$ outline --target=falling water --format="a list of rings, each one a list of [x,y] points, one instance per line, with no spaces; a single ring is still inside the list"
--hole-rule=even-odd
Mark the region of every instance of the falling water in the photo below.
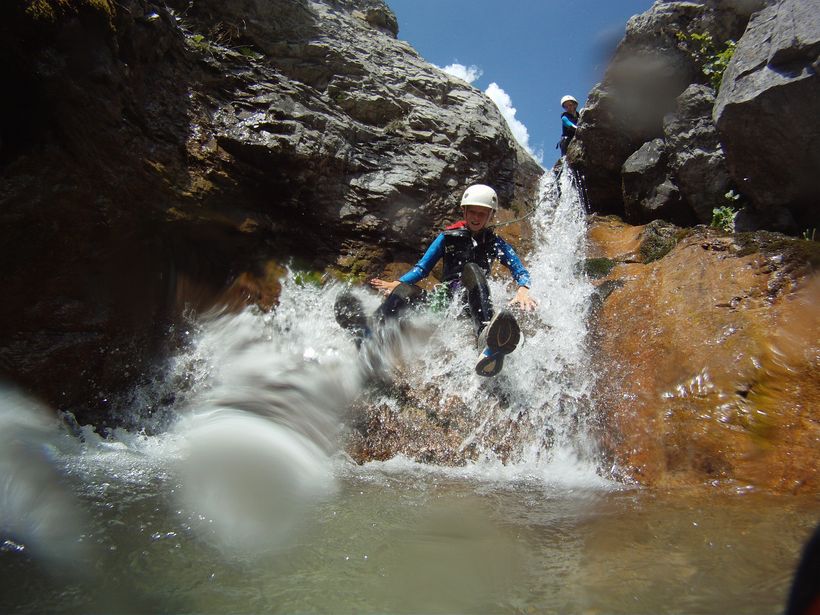
[[[527,466],[548,480],[591,479],[595,482],[596,466],[595,445],[586,427],[591,410],[590,394],[594,375],[589,366],[587,339],[588,312],[593,289],[584,275],[580,264],[585,254],[585,220],[582,201],[570,174],[562,174],[557,178],[550,172],[542,178],[538,204],[531,218],[534,248],[525,260],[533,278],[532,296],[539,302],[534,314],[517,314],[524,334],[524,343],[516,352],[508,356],[497,387],[490,387],[464,369],[474,357],[462,351],[449,389],[462,392],[468,404],[482,414],[482,424],[472,437],[482,441],[482,449],[489,458],[494,443],[485,435],[498,432],[493,428],[501,421],[513,421],[518,427],[519,438],[511,461],[514,465]],[[512,297],[507,280],[493,279],[491,286],[497,304]]]

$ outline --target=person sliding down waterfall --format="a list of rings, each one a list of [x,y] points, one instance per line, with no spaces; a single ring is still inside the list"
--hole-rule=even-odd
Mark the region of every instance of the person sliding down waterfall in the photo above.
[[[396,281],[391,281],[375,278],[370,281],[371,286],[388,296],[374,315],[377,322],[396,317],[407,307],[423,299],[425,293],[415,284],[427,276],[439,260],[443,259],[443,281],[449,297],[458,297],[465,302],[473,321],[481,352],[475,370],[480,376],[494,376],[502,369],[504,357],[515,349],[520,339],[519,327],[513,315],[505,308],[494,314],[487,277],[496,258],[509,269],[519,288],[509,305],[517,305],[526,310],[533,310],[537,303],[529,296],[530,275],[511,246],[487,227],[499,207],[496,191],[487,185],[477,184],[467,188],[461,199],[464,220],[451,225],[435,239],[415,266]],[[359,344],[370,332],[361,303],[350,294],[344,293],[337,299],[335,310],[337,322],[358,336]]]

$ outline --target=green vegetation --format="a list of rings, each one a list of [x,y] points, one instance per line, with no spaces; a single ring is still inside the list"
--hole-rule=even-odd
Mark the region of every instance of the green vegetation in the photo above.
[[[713,209],[713,217],[710,226],[714,228],[720,229],[728,233],[734,233],[734,221],[737,210],[730,206],[722,206]]]
[[[212,43],[206,39],[204,35],[200,34],[193,34],[187,40],[192,48],[199,52],[211,54],[214,50]]]
[[[811,241],[815,241],[816,235],[816,228],[811,228],[813,229],[807,229],[803,231],[802,237],[804,240]]]
[[[710,225],[711,227],[720,229],[728,233],[736,232],[734,224],[736,214],[742,206],[741,195],[731,189],[723,196],[729,204],[719,207],[713,209],[713,217]]]
[[[76,15],[85,10],[90,9],[105,15],[109,22],[113,20],[114,12],[113,6],[109,0],[28,0],[25,4],[25,14],[35,21],[54,23],[63,17],[70,15]]]
[[[315,271],[298,271],[294,273],[294,282],[298,285],[303,287],[308,285],[312,285],[321,287],[324,281],[322,273]]]
[[[605,277],[610,273],[617,263],[613,260],[608,258],[589,258],[584,263],[584,271],[587,276],[593,279],[597,279]]]
[[[732,188],[726,194],[725,192],[724,198],[728,200],[733,206],[737,206],[740,202],[741,196],[738,192],[737,194]]]
[[[243,39],[244,28],[228,22],[218,22],[204,33],[191,33],[192,28],[182,20],[183,31],[186,35],[186,40],[189,46],[195,51],[213,56],[220,52],[230,52],[238,54],[249,60],[257,61],[262,59],[266,56],[247,44],[239,44]]]
[[[676,35],[680,45],[696,62],[715,90],[719,89],[722,81],[723,75],[736,49],[736,43],[732,40],[728,40],[720,46],[714,42],[712,36],[708,33],[686,32],[678,32]]]

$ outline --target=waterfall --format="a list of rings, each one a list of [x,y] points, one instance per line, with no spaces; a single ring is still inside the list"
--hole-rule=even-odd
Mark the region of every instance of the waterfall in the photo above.
[[[524,258],[533,280],[531,294],[539,303],[534,313],[517,313],[524,339],[517,350],[506,358],[504,372],[489,381],[475,375],[471,370],[478,352],[471,340],[468,323],[454,316],[459,307],[451,306],[446,318],[440,320],[422,360],[422,368],[412,376],[412,385],[419,387],[437,385],[444,395],[455,395],[471,408],[477,424],[461,446],[475,446],[484,465],[499,461],[494,451],[503,439],[509,452],[504,464],[526,468],[551,480],[598,480],[596,473],[596,447],[587,427],[592,408],[591,391],[594,381],[587,345],[589,309],[593,288],[583,272],[582,262],[585,256],[586,224],[581,194],[571,174],[548,172],[542,178],[537,205],[530,219],[533,230],[533,250]],[[507,274],[489,280],[496,309],[505,304],[514,294]]]
[[[400,326],[385,328],[378,337],[379,344],[358,351],[349,334],[335,323],[332,305],[344,286],[309,284],[293,273],[283,280],[279,307],[269,314],[250,308],[238,314],[190,315],[183,337],[190,341],[168,364],[164,377],[137,388],[127,398],[131,406],[127,424],[143,425],[150,434],[165,424],[165,432],[150,437],[137,430],[116,430],[102,438],[89,427],[60,430],[38,418],[32,432],[40,442],[51,429],[51,448],[61,453],[71,474],[97,477],[103,468],[122,465],[120,480],[141,483],[162,467],[181,477],[181,488],[173,490],[182,509],[196,510],[221,547],[234,551],[261,546],[286,544],[307,509],[332,493],[346,414],[352,403],[386,403],[401,411],[401,402],[384,383],[397,374],[412,386],[457,398],[469,409],[472,427],[460,446],[478,451],[473,461],[460,471],[493,478],[535,476],[556,483],[584,484],[602,480],[596,474],[594,446],[586,428],[593,377],[588,363],[586,320],[592,288],[579,267],[584,255],[585,221],[580,196],[568,173],[558,178],[549,172],[542,181],[538,205],[531,217],[533,250],[525,258],[533,279],[532,295],[539,303],[534,313],[519,314],[524,341],[507,360],[502,374],[487,380],[472,371],[478,353],[469,320],[460,316],[455,302],[441,314],[426,310]],[[489,280],[496,307],[509,300],[513,292],[507,276]],[[40,492],[54,480],[41,453],[27,459],[37,471]],[[27,499],[6,497],[5,526],[14,528]],[[20,484],[27,476],[17,466],[16,452],[6,446],[5,473]],[[372,312],[381,298],[360,287],[354,291]],[[58,540],[29,528],[21,532],[53,545]],[[71,509],[70,498],[53,491],[63,510]],[[505,459],[493,452],[501,441],[508,452]],[[171,414],[180,418],[167,427]]]

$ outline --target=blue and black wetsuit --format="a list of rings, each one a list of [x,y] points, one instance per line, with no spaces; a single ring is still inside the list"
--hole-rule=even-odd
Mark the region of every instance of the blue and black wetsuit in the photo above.
[[[483,229],[474,237],[466,227],[466,223],[462,221],[449,227],[436,238],[416,265],[399,279],[402,284],[391,293],[380,309],[383,316],[393,316],[422,296],[422,290],[415,284],[428,276],[439,260],[443,260],[443,282],[447,284],[450,293],[454,294],[460,289],[465,295],[477,332],[492,318],[493,312],[488,285],[486,279],[496,258],[509,269],[518,286],[530,286],[530,275],[511,246],[489,229]]]
[[[567,149],[570,142],[575,135],[579,120],[579,113],[572,114],[565,110],[561,115],[562,127],[562,136],[559,145],[562,156],[566,155]]]

